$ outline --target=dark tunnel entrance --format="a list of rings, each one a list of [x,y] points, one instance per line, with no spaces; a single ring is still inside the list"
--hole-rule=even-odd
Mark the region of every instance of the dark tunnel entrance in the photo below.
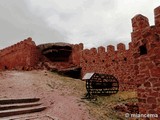
[[[51,46],[53,47],[44,50],[43,53],[47,58],[53,62],[68,62],[70,58],[72,52],[72,48],[69,46]]]
[[[77,79],[80,79],[81,77],[81,67],[72,67],[74,68],[69,68],[65,70],[59,71],[58,72],[59,74],[70,77]]]
[[[64,43],[50,43],[48,44],[44,44],[39,46],[40,49],[42,53],[49,61],[48,60],[46,65],[45,63],[45,67],[49,70],[53,72],[57,72],[62,75],[70,77],[79,79],[80,77],[81,79],[81,70],[80,66],[77,65],[73,63],[72,56],[73,52],[72,54],[72,49],[73,45],[72,44]]]

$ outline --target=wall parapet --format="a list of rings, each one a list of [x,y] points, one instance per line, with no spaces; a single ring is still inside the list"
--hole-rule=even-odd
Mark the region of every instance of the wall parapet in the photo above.
[[[140,30],[145,29],[145,28],[150,26],[149,23],[149,22],[148,18],[140,14],[137,15],[132,18],[132,24],[133,32],[136,31]]]
[[[1,50],[0,51],[0,67],[1,71],[3,69],[22,69],[20,70],[24,69],[28,69],[28,67],[35,66],[38,62],[40,57],[40,53],[36,46],[34,41],[32,41],[32,38],[28,38],[24,40],[19,42],[18,43],[8,47]]]
[[[32,41],[32,38],[28,37],[30,38],[24,39],[24,40],[19,42],[15,44],[0,50],[0,57],[1,57],[8,54],[9,53],[10,53],[19,49],[21,49],[21,47],[25,47],[25,45],[30,46],[36,46],[34,41]]]
[[[155,25],[158,27],[160,27],[160,6],[158,6],[158,7],[154,9],[154,13],[155,21]]]

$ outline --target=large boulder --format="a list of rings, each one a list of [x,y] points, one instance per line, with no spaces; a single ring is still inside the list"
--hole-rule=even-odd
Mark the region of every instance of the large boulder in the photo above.
[[[44,63],[42,64],[40,64],[44,67],[49,70],[52,71],[58,72],[60,74],[69,76],[75,78],[80,78],[81,70],[80,66],[78,66],[73,63],[72,54],[74,45],[68,43],[64,43],[60,42],[62,43],[50,43],[38,45],[38,47],[41,51],[42,55],[46,57],[45,61],[41,61]]]

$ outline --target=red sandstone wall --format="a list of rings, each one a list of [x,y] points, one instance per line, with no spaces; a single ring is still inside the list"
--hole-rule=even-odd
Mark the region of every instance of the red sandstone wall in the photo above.
[[[72,63],[79,66],[80,64],[81,52],[83,49],[83,45],[81,42],[80,44],[76,44],[72,46],[72,50],[71,61]]]
[[[135,16],[132,20],[133,31],[132,33],[133,53],[134,61],[134,65],[137,69],[136,82],[138,87],[137,89],[139,101],[140,113],[147,114],[145,113],[156,114],[160,114],[160,7],[159,7],[155,9],[155,26],[149,26],[149,24],[148,20],[145,16],[139,15]],[[141,54],[143,51],[142,46],[146,46],[147,53],[145,54]]]
[[[117,45],[117,50],[116,52],[114,46],[111,45],[107,46],[107,50],[106,52],[105,47],[98,47],[98,49],[94,48],[89,49],[91,50],[85,49],[82,53],[81,61],[80,65],[82,68],[82,77],[85,73],[89,72],[93,72],[109,74],[114,75],[118,80],[120,84],[120,90],[124,90],[135,89],[135,87],[133,83],[134,81],[134,75],[133,68],[132,63],[133,65],[133,60],[131,54],[131,48],[128,49],[130,50],[126,50],[124,44],[121,43]],[[130,46],[131,47],[131,43]]]
[[[137,15],[132,19],[132,23],[133,31],[131,35],[132,36],[132,40],[129,44],[129,48],[130,49],[126,50],[124,44],[121,43],[117,45],[117,50],[116,52],[114,46],[111,45],[107,46],[107,51],[105,47],[98,47],[98,49],[94,48],[88,49],[86,49],[81,52],[80,65],[82,68],[82,77],[85,73],[90,72],[96,72],[100,73],[111,74],[115,76],[118,80],[120,84],[120,90],[137,90],[139,103],[140,113],[144,113],[145,114],[149,113],[160,114],[160,7],[159,7],[154,10],[155,18],[155,26],[150,26],[148,20],[148,18],[142,15]]]
[[[91,50],[86,49],[82,51],[80,65],[82,68],[82,77],[85,73],[90,72],[94,72],[110,74],[114,75],[118,80],[120,84],[120,90],[127,90],[131,89],[132,90],[137,89],[139,102],[140,112],[145,114],[148,113],[160,114],[160,7],[159,7],[154,10],[155,18],[155,26],[150,26],[148,20],[148,18],[142,15],[137,15],[132,19],[132,23],[133,31],[131,35],[132,35],[132,41],[129,45],[129,50],[125,50],[125,46],[121,43],[117,45],[117,51],[115,51],[114,46],[109,45],[106,52],[106,48],[101,46],[98,49],[94,48],[89,49]]]
[[[6,48],[2,50],[0,50],[0,69],[6,69],[4,68],[11,69],[27,69],[36,65],[39,60],[39,53],[38,48],[37,50],[35,43],[31,40],[33,39],[29,38],[16,44]]]

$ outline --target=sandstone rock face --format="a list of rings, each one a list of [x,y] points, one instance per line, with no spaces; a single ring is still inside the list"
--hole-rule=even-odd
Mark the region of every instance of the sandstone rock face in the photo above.
[[[48,70],[55,71],[61,74],[70,76],[76,78],[80,78],[81,69],[79,65],[80,49],[79,45],[75,45],[67,43],[50,43],[46,44],[42,44],[37,47],[41,50],[42,55],[44,56],[46,60],[42,62],[44,63],[43,64]]]
[[[44,56],[48,58],[50,61],[55,62],[71,62],[72,58],[71,60],[72,48],[73,45],[65,43],[49,43],[47,44],[43,44],[38,46]]]

